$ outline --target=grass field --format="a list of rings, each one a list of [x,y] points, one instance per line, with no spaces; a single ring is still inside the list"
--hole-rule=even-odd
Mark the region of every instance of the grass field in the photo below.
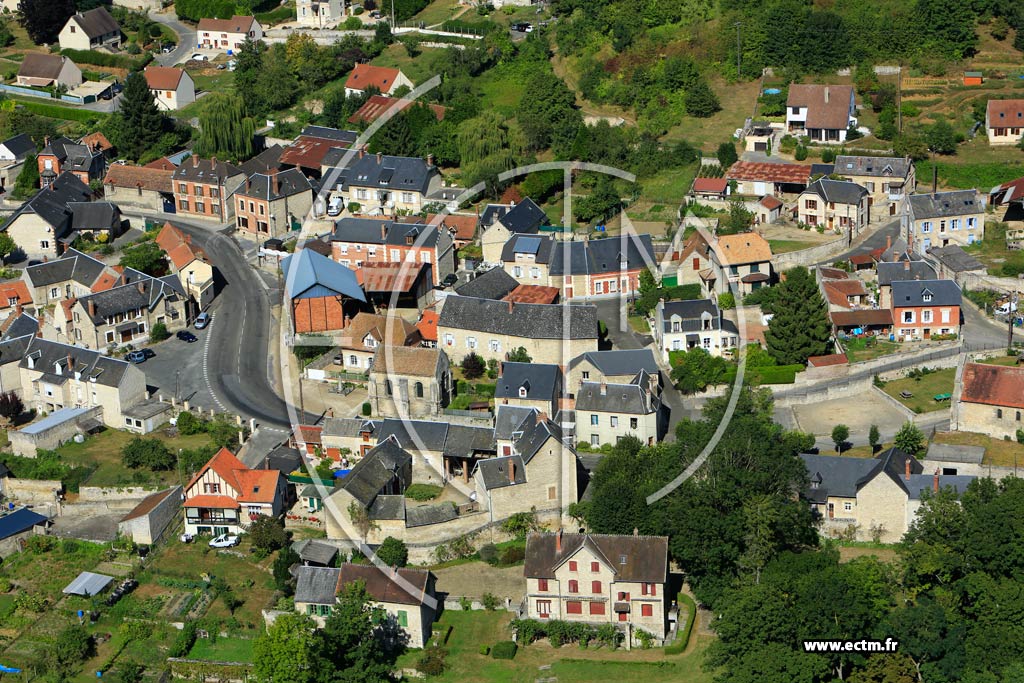
[[[617,683],[659,683],[663,682],[710,683],[714,675],[702,670],[703,654],[712,638],[694,632],[687,654],[668,656],[660,649],[626,651],[597,648],[582,649],[572,644],[555,649],[543,641],[519,648],[514,660],[497,660],[479,653],[482,645],[492,646],[498,641],[511,639],[511,633],[507,627],[512,615],[506,612],[476,611],[472,612],[446,611],[434,628],[435,634],[452,626],[451,634],[445,646],[449,653],[446,660],[448,667],[443,675],[430,679],[442,683],[493,683],[532,682],[539,678],[556,677],[559,683],[589,683],[593,681],[613,680]],[[420,655],[417,650],[405,654],[398,662],[399,668],[414,667]],[[540,670],[540,666],[549,666],[551,670]]]
[[[121,449],[136,436],[124,431],[107,429],[99,434],[90,436],[81,444],[70,442],[61,447],[57,451],[65,462],[73,466],[83,465],[97,468],[84,484],[95,486],[116,486],[133,483],[140,484],[144,483],[161,484],[179,483],[179,475],[177,471],[157,472],[129,469],[122,464]],[[210,443],[206,434],[168,438],[160,430],[146,436],[161,439],[173,453],[180,449],[194,449]]]
[[[759,80],[729,85],[720,79],[712,78],[710,85],[719,97],[722,109],[711,117],[705,118],[684,117],[678,125],[669,130],[665,137],[667,141],[685,140],[695,144],[699,144],[704,153],[713,154],[720,143],[733,140],[733,135],[736,129],[742,127],[744,120],[752,115],[759,91]]]
[[[1004,182],[1024,175],[1024,152],[1011,148],[995,148],[1002,154],[1002,160],[993,160],[981,162],[971,162],[965,157],[953,157],[939,161],[922,161],[917,164],[917,177],[922,191],[930,188],[933,175],[933,168],[937,168],[940,188],[955,189],[968,189],[979,188],[984,193],[989,189]]]
[[[435,0],[413,17],[412,23],[423,23],[429,26],[443,22],[450,19],[464,9],[456,0]]]
[[[987,222],[985,228],[985,236],[983,240],[967,247],[966,251],[986,265],[989,273],[995,276],[1003,276],[1002,266],[1007,263],[1015,264],[1024,259],[1024,251],[1012,251],[1007,248],[1005,238],[1006,229],[1005,224],[996,222]]]
[[[883,356],[895,353],[900,349],[900,344],[879,339],[876,342],[873,346],[866,346],[866,339],[860,338],[844,341],[844,347],[850,363],[871,360]]]
[[[949,368],[933,372],[917,379],[906,378],[887,382],[883,391],[916,413],[922,413],[949,409],[949,401],[937,402],[933,397],[938,394],[951,393],[954,387],[955,368]],[[914,395],[910,398],[904,398],[899,394],[905,391]]]
[[[942,432],[935,435],[934,442],[955,445],[979,446],[985,448],[985,453],[983,464],[988,465],[1007,467],[1024,466],[1024,446],[1014,441],[996,439],[984,434],[965,432]]]
[[[396,42],[385,49],[372,63],[375,65],[400,69],[416,86],[435,75],[438,71],[434,67],[433,55],[438,54],[448,48],[420,48],[421,52],[415,57],[410,57],[402,43]]]
[[[668,205],[674,208],[678,207],[693,181],[697,171],[696,163],[685,166],[667,169],[653,176],[643,178],[638,181],[641,187],[641,196],[639,201],[644,201],[654,204]]]
[[[772,253],[777,254],[792,252],[816,246],[821,242],[813,241],[779,240],[768,240]]]
[[[253,640],[248,638],[219,637],[215,642],[209,639],[198,639],[188,654],[188,658],[204,660],[228,662],[253,662]]]

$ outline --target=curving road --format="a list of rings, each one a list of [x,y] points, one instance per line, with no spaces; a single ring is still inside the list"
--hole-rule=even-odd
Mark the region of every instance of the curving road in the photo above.
[[[155,61],[162,66],[173,66],[184,61],[195,49],[197,43],[195,30],[179,21],[174,13],[150,11],[148,15],[150,19],[171,29],[178,36],[177,47],[170,53],[157,55]]]

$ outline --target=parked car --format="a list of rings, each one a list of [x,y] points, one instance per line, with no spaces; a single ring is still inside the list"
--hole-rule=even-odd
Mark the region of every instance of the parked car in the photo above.
[[[209,57],[201,53],[195,53],[191,55],[190,60],[197,61],[209,61]]]
[[[197,317],[194,324],[196,329],[203,329],[208,326],[211,321],[210,315],[206,312],[201,312]]]
[[[221,63],[223,64],[219,64],[216,66],[216,70],[224,70],[227,68],[226,64],[225,64]]]
[[[132,351],[127,354],[126,359],[130,362],[135,364],[139,364],[145,362],[147,356],[144,352],[140,350],[135,350],[137,351]]]
[[[342,212],[343,206],[343,198],[340,196],[333,196],[329,202],[327,210],[328,216],[338,216]]]
[[[216,537],[209,542],[209,546],[215,548],[223,548],[232,547],[238,544],[239,540],[238,535],[223,534]]]
[[[175,50],[177,46],[172,43],[168,44],[165,44],[162,49],[161,52],[165,54],[169,54]]]
[[[338,354],[333,357],[333,364],[336,365],[343,365],[344,361],[344,357],[343,354]]]
[[[198,338],[193,334],[186,330],[182,330],[176,333],[176,338],[187,343],[191,343],[196,342]]]

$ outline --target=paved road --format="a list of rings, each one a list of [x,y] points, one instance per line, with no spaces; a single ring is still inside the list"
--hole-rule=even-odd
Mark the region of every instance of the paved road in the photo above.
[[[866,254],[876,249],[885,247],[887,243],[888,238],[892,238],[894,242],[899,235],[900,223],[897,219],[884,224],[868,237],[859,245],[843,253],[829,259],[818,265],[828,265],[835,262],[845,260],[855,255]]]
[[[178,21],[174,13],[150,11],[149,18],[156,22],[168,27],[178,36],[177,47],[171,53],[157,55],[156,62],[162,66],[172,66],[184,61],[196,48],[196,33],[194,29]]]

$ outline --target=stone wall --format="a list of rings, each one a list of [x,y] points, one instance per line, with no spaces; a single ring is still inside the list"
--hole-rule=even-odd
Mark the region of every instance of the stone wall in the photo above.
[[[39,480],[19,479],[11,477],[3,478],[3,493],[9,499],[24,503],[38,504],[43,503],[53,503],[55,499],[54,492],[63,490],[63,483],[58,480]]]
[[[79,489],[78,502],[90,502],[101,501],[105,502],[116,501],[126,501],[136,503],[151,494],[162,489],[158,488],[148,488],[139,486],[131,487],[101,487],[83,486]]]

